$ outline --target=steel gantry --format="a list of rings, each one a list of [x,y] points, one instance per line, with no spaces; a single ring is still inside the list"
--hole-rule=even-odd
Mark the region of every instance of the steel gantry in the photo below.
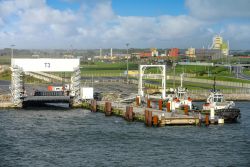
[[[161,88],[162,96],[161,98],[165,99],[166,97],[166,66],[164,65],[140,65],[139,68],[139,78],[138,91],[138,95],[142,97],[146,96],[144,95],[143,78],[152,79],[160,79],[162,80],[161,84],[162,82]],[[151,67],[155,68],[159,68],[161,73],[159,74],[145,74],[145,70],[149,67],[150,69]]]

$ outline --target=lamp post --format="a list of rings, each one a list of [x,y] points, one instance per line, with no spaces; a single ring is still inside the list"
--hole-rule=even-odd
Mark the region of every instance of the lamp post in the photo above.
[[[11,46],[11,67],[12,65],[13,53],[13,49],[15,46],[13,43]]]
[[[128,83],[128,49],[129,43],[126,43],[127,51],[127,85]]]

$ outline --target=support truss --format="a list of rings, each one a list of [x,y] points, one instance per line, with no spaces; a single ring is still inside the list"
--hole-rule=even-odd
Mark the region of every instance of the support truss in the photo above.
[[[161,88],[162,96],[161,98],[165,99],[166,97],[166,66],[164,65],[140,65],[139,70],[139,77],[138,92],[139,96],[143,97],[146,95],[144,95],[143,78],[152,79],[160,79],[162,80],[162,84]],[[161,72],[160,74],[144,74],[145,70],[149,67],[159,68]]]
[[[79,103],[81,98],[80,95],[81,79],[81,75],[80,68],[78,67],[74,69],[74,72],[71,78],[72,91],[71,89],[71,91],[75,93],[73,93],[74,95],[73,102],[75,103]]]
[[[23,77],[23,73],[22,69],[17,66],[12,66],[14,67],[11,67],[12,74],[11,83],[11,87],[10,87],[12,98],[12,103],[17,107],[22,107],[23,98],[24,92],[23,83],[24,85]]]

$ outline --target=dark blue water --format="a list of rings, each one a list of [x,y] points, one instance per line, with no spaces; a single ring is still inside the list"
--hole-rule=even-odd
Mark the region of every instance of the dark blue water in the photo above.
[[[122,118],[112,117],[106,117],[101,113],[93,113],[79,109],[63,111],[55,110],[18,110],[0,111],[0,166],[37,166],[64,166],[68,167],[87,166],[173,166],[235,166],[250,166],[250,104],[247,102],[241,102],[236,104],[241,110],[242,115],[241,122],[236,124],[226,124],[222,126],[215,125],[207,127],[183,126],[176,126],[157,128],[146,128],[143,123],[131,123],[125,122]]]

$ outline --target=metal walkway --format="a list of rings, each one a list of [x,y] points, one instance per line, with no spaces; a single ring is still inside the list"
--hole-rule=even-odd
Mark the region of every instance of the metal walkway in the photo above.
[[[68,96],[29,96],[23,99],[25,100],[22,102],[33,102],[48,103],[69,103],[70,101],[70,97]]]

